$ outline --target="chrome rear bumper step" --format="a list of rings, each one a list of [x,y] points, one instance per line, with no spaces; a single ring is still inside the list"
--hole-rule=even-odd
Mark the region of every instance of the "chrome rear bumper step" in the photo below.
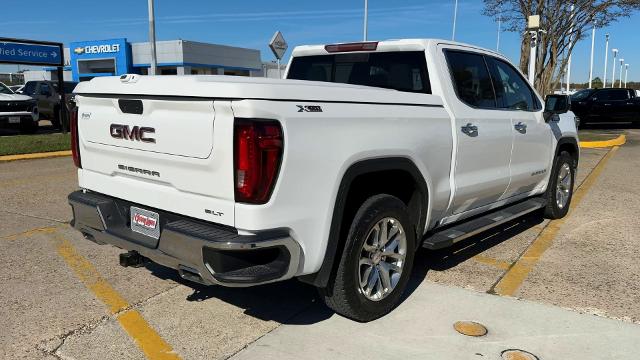
[[[426,236],[423,241],[422,247],[433,250],[442,249],[451,246],[455,243],[495,227],[519,217],[542,208],[546,205],[546,201],[541,198],[532,198],[521,202],[511,205],[463,222],[448,227]]]

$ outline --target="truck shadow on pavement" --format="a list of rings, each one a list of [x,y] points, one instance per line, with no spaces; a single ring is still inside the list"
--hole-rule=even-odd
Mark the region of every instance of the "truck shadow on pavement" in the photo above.
[[[192,293],[185,298],[186,301],[202,302],[214,298],[243,309],[245,314],[266,321],[275,321],[283,324],[298,325],[315,324],[336,315],[324,305],[316,289],[312,286],[296,280],[292,280],[246,288],[230,288],[219,286],[205,286],[182,279],[176,271],[154,263],[150,263],[145,266],[153,275],[166,280],[170,280],[192,289]],[[406,300],[423,282],[429,271],[442,271],[452,268],[493,247],[543,222],[541,214],[535,213],[512,221],[460,242],[450,248],[436,251],[419,250],[416,255],[413,272],[403,299]]]

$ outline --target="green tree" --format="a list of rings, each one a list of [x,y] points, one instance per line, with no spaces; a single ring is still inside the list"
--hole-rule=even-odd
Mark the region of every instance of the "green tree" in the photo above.
[[[522,33],[521,40],[520,68],[524,73],[528,73],[528,67],[530,48],[530,35],[526,32],[527,20],[530,15],[540,15],[540,21],[541,29],[547,31],[539,36],[538,49],[536,61],[535,86],[540,93],[548,94],[558,87],[569,57],[576,43],[588,35],[594,23],[600,27],[604,27],[622,18],[628,17],[635,11],[640,9],[640,0],[575,0],[571,1],[553,0],[484,0],[484,15],[502,20],[508,31]],[[572,16],[570,9],[571,5],[575,6]]]

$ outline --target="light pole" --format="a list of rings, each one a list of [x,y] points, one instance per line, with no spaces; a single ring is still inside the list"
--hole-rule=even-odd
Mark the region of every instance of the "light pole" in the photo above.
[[[148,5],[149,27],[149,37],[151,53],[151,58],[149,75],[156,75],[157,71],[156,43],[155,30],[155,25],[154,4],[154,0],[148,0]]]
[[[572,57],[570,52],[569,54],[567,65],[566,78],[567,83],[566,86],[566,93],[569,94],[570,90],[570,83],[571,67],[571,63]],[[571,24],[570,33],[570,42],[573,37],[574,23],[574,12],[575,6],[571,4],[570,11]]]
[[[501,17],[499,14],[498,21],[498,27],[497,38],[497,42],[496,51],[499,52],[500,41],[501,25]]]
[[[455,40],[456,24],[457,18],[458,2],[459,1],[455,0],[454,13],[453,23],[452,36],[452,40]]]
[[[368,31],[368,0],[365,0],[364,9],[364,41],[367,41]]]
[[[528,19],[527,30],[531,38],[530,41],[530,53],[529,57],[528,78],[529,83],[534,87],[535,77],[535,72],[537,52],[537,45],[538,37],[543,30],[540,29],[540,15],[531,15]]]
[[[616,60],[618,52],[618,49],[612,49],[613,55],[613,63],[612,78],[611,87],[613,88],[615,85],[615,78]]]
[[[592,87],[593,69],[594,54],[595,36],[595,32],[596,28],[595,23],[595,21],[592,29],[591,50],[590,60],[589,81],[589,89],[593,88]]]
[[[608,62],[608,58],[609,38],[609,34],[606,34],[605,37],[606,44],[605,47],[605,53],[604,68],[603,87],[604,88],[606,88],[607,70]]]
[[[619,83],[618,87],[622,88],[622,72],[624,64],[624,60],[622,57],[620,60],[620,76]]]
[[[627,83],[628,69],[630,65],[629,64],[625,64],[625,76],[624,85],[625,89],[627,87]]]

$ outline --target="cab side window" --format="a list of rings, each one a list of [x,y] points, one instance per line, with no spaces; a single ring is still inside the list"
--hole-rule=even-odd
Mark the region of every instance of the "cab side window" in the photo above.
[[[47,94],[51,94],[51,90],[48,84],[44,84],[44,83],[40,85],[40,94],[44,95]]]
[[[445,50],[446,58],[452,76],[454,88],[460,100],[473,107],[484,108],[496,108],[496,99],[491,80],[483,55],[460,51]]]
[[[498,107],[506,109],[532,111],[539,109],[536,99],[532,90],[525,79],[509,64],[503,61],[491,57],[487,57],[487,61],[491,70],[495,89]]]
[[[610,101],[621,100],[625,100],[629,98],[629,94],[627,90],[625,89],[609,89],[605,90],[602,90],[594,96],[598,99],[596,100]]]

